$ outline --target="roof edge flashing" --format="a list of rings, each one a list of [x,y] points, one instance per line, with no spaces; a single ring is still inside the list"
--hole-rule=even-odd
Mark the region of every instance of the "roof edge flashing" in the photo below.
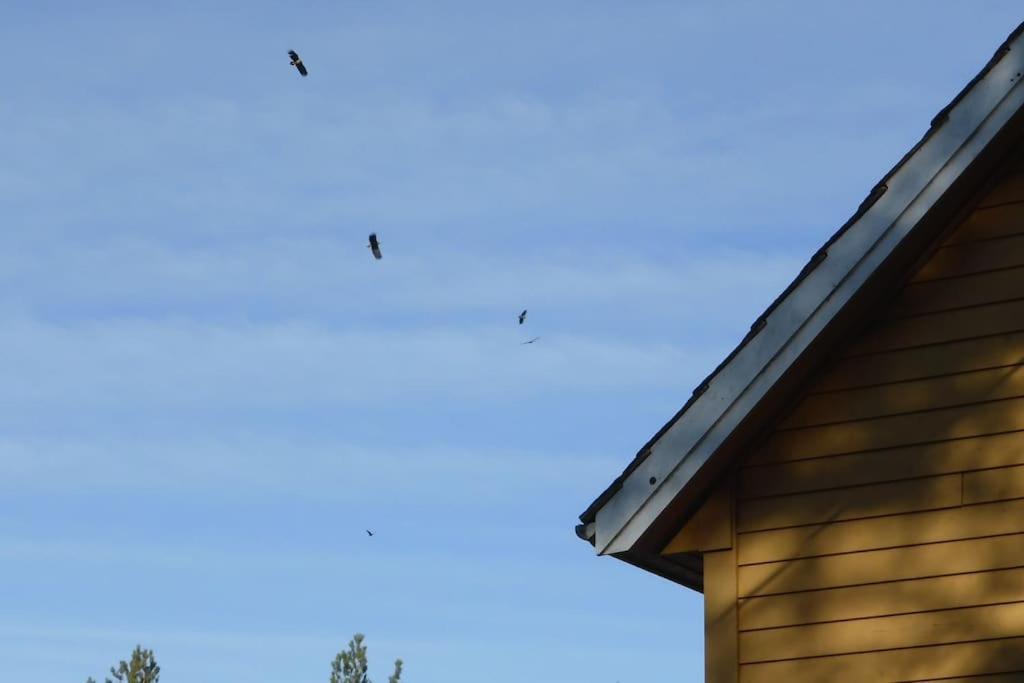
[[[945,118],[955,125],[943,125],[919,143],[864,199],[853,219],[814,256],[783,296],[752,327],[749,342],[737,349],[710,378],[700,385],[694,399],[648,445],[649,455],[633,462],[601,505],[590,508],[595,526],[594,546],[600,554],[625,553],[717,449],[742,418],[786,372],[924,216],[1024,104],[1024,92],[1017,74],[1024,70],[1024,51],[1012,49],[1008,42],[987,67],[945,110]],[[1020,43],[1021,26],[1011,37]]]

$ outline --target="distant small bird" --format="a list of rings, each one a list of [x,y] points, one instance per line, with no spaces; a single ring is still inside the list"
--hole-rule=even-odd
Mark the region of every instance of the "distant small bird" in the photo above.
[[[375,536],[373,535],[375,534],[371,531],[367,529],[366,532],[369,537]]]
[[[291,65],[296,67],[299,73],[304,77],[308,76],[308,72],[306,68],[298,54],[293,50],[289,50],[288,53],[291,60]]]
[[[369,238],[369,243],[366,247],[370,248],[373,255],[375,259],[379,260],[382,258],[382,254],[380,250],[380,245],[376,233],[370,233]]]
[[[521,326],[524,323],[527,315],[527,311],[525,308],[518,316],[518,322]]]
[[[535,337],[531,339],[520,343],[523,345],[529,344],[533,344],[534,343],[540,339],[540,337]]]

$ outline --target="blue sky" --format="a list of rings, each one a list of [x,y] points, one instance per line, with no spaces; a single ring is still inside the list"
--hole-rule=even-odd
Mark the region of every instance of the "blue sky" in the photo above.
[[[1020,21],[1018,2],[699,2],[434,3],[308,2],[64,3],[41,1],[5,8],[0,37],[7,48],[0,113],[0,544],[0,673],[5,680],[72,681],[98,676],[138,642],[155,649],[167,681],[326,682],[331,658],[357,630],[366,633],[377,680],[400,655],[412,683],[697,681],[702,671],[701,596],[592,552],[571,533],[576,518],[739,339],[750,324]],[[385,259],[375,263],[364,246],[369,231],[380,234]],[[303,80],[287,63],[292,47],[304,57],[311,75]],[[514,315],[531,309],[521,330]]]

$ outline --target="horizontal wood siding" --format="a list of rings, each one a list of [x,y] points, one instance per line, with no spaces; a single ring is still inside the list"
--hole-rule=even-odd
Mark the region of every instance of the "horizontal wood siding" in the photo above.
[[[750,683],[789,681],[972,681],[979,683],[1024,679],[1024,175],[1014,171],[948,236],[868,327],[835,356],[744,461],[736,475],[735,536],[737,620],[740,681]]]
[[[738,538],[739,563],[746,564],[845,553],[965,539],[974,537],[1015,533],[1024,533],[1024,499],[939,510],[835,522],[763,531],[743,532]]]
[[[737,529],[742,532],[821,524],[841,520],[874,517],[914,511],[957,506],[961,504],[962,480],[959,474],[913,479],[865,486],[746,500],[737,513]]]
[[[892,318],[907,317],[964,308],[991,303],[1005,302],[1024,298],[1024,279],[1021,275],[1022,266],[980,273],[962,277],[913,283],[906,287],[889,312]]]
[[[974,211],[954,233],[944,242],[944,246],[966,243],[1010,236],[1024,233],[1024,202],[1015,201],[1008,203],[995,203],[986,207],[980,207]]]
[[[963,475],[963,497],[964,503],[973,503],[1020,498],[1024,498],[1024,466],[1011,467],[968,472]]]
[[[1024,670],[990,674],[986,674],[974,676],[960,676],[949,678],[943,678],[940,682],[933,679],[918,679],[902,681],[898,683],[1021,683],[1024,679]]]
[[[946,343],[1002,333],[1021,331],[1024,320],[1021,315],[1024,310],[1024,300],[994,302],[976,306],[889,320],[870,331],[850,347],[848,354],[851,356]]]
[[[835,683],[928,681],[932,683],[944,683],[943,679],[959,676],[967,676],[989,667],[1003,667],[1002,671],[1013,670],[1024,670],[1024,638],[1010,638],[998,640],[941,645],[812,658],[786,660],[741,666],[740,683],[769,683],[792,682]]]
[[[982,200],[978,204],[978,208],[985,208],[1023,201],[1024,197],[1024,164],[1018,163],[1016,170],[1008,175]]]
[[[745,498],[830,489],[972,470],[1024,464],[1024,431],[1015,431],[966,438],[935,441],[929,443],[793,461],[760,464],[745,468],[739,472],[738,495]]]
[[[969,607],[864,619],[855,622],[843,621],[742,632],[740,636],[742,663],[844,654],[949,643],[966,642],[1019,636],[1024,630],[1024,602]]]
[[[1004,237],[989,240],[952,244],[940,248],[922,269],[915,276],[911,282],[920,282],[945,278],[951,278],[1024,265],[1024,234],[1011,234]]]
[[[889,582],[926,577],[960,574],[1018,567],[1024,563],[1021,553],[1024,548],[1024,533],[904,546],[893,548],[753,564],[740,567],[738,577],[738,593],[742,598]]]
[[[999,399],[1024,397],[1024,366],[1013,365],[1005,367],[967,372],[844,391],[808,396],[779,426],[784,429],[854,421],[977,403]],[[1024,281],[1024,270],[1020,275]]]
[[[740,599],[739,628],[743,631],[800,625],[817,624],[966,607],[1024,601],[1024,568],[1017,567],[1009,569],[959,574],[779,595]]]
[[[780,430],[771,435],[757,457],[757,462],[780,462],[930,443],[1024,430],[1024,397],[940,409],[790,430]]]
[[[1017,331],[973,338],[939,345],[842,358],[823,373],[808,393],[833,391],[948,375],[964,372],[1017,365],[1024,359],[1024,320],[1019,320]]]

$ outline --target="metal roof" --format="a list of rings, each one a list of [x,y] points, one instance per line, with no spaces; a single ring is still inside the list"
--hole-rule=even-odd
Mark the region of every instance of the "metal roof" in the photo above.
[[[619,477],[581,514],[576,534],[594,544],[599,554],[621,554],[622,558],[642,566],[655,562],[648,552],[648,562],[629,556],[638,540],[705,467],[711,457],[775,385],[779,383],[920,222],[991,145],[1015,115],[1024,110],[1024,38],[1024,22],[1014,30],[980,72],[933,118],[923,138],[878,182],[848,221],[816,252],[795,279],[754,323],[742,341],[698,387],[682,408],[641,449]]]

